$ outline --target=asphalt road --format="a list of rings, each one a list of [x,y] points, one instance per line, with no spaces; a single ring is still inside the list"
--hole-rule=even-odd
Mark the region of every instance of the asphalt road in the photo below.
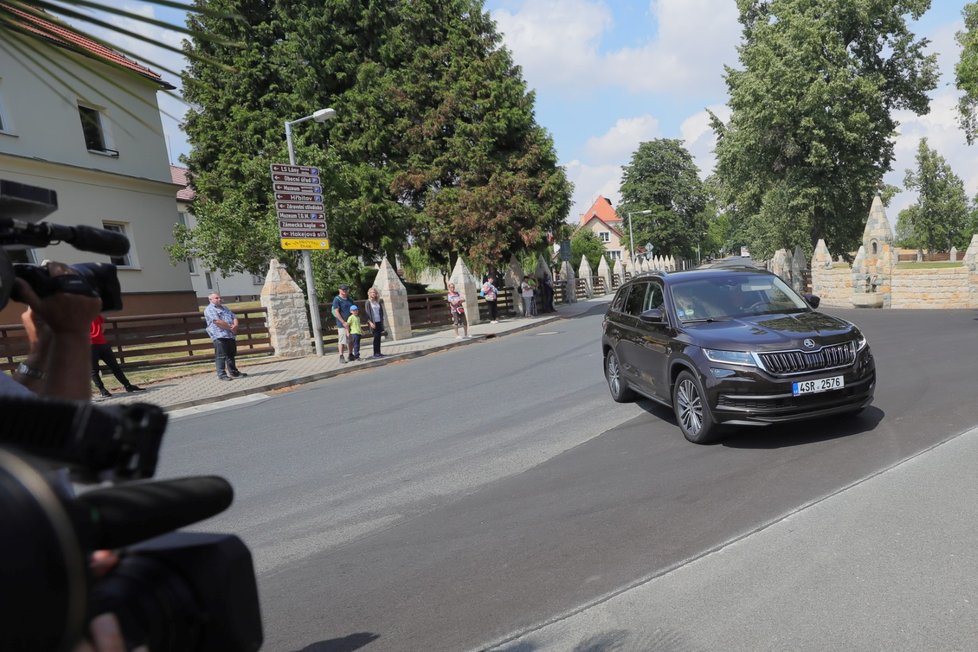
[[[256,554],[268,650],[453,650],[481,647],[680,565],[907,458],[978,423],[978,405],[973,396],[973,352],[978,349],[978,324],[974,311],[829,311],[861,324],[876,354],[879,377],[876,404],[859,417],[736,431],[720,445],[701,447],[685,442],[667,410],[649,402],[620,406],[610,401],[600,370],[598,314],[562,321],[516,335],[312,385],[254,405],[178,420],[171,426],[163,452],[160,476],[220,472],[235,484],[237,501],[228,513],[203,525],[240,533]]]

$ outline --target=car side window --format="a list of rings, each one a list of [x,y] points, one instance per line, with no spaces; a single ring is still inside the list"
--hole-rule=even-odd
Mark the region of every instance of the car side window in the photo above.
[[[646,295],[644,310],[653,309],[657,308],[661,310],[664,306],[663,290],[661,286],[654,282],[649,284],[649,289]]]
[[[643,312],[645,308],[647,290],[650,285],[647,283],[638,283],[633,285],[625,303],[623,311],[627,314],[638,317]]]
[[[630,288],[628,287],[622,287],[618,292],[612,303],[611,308],[612,311],[622,311],[626,296],[627,296]]]

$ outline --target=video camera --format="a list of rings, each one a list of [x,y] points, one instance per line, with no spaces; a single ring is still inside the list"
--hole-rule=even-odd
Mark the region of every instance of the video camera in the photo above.
[[[100,613],[115,613],[128,648],[146,644],[152,652],[207,650],[249,651],[261,648],[262,631],[256,581],[250,552],[240,539],[232,535],[174,531],[220,513],[232,503],[233,489],[225,479],[211,475],[153,481],[167,416],[159,406],[141,403],[103,408],[87,402],[0,395],[0,587],[0,651],[70,650],[80,641],[89,621]],[[79,274],[51,278],[42,267],[11,263],[6,249],[21,246],[42,247],[57,241],[69,242],[80,249],[118,256],[128,251],[128,240],[118,234],[96,229],[33,223],[58,207],[54,192],[0,180],[0,308],[15,294],[14,276],[25,279],[39,295],[68,292],[100,296],[104,305],[122,307],[113,265],[90,263],[75,267]],[[119,548],[120,563],[105,576],[97,579],[88,567],[91,552]],[[76,495],[68,479],[80,483],[112,483]]]
[[[110,256],[122,256],[128,253],[130,244],[124,234],[86,226],[68,226],[37,222],[58,208],[55,191],[0,179],[0,279],[0,309],[5,306],[9,298],[18,300],[14,278],[23,278],[41,298],[59,292],[66,292],[101,297],[103,312],[122,309],[121,292],[115,265],[108,263],[84,263],[71,266],[78,274],[51,278],[44,267],[25,263],[13,264],[7,250],[46,246],[60,242],[70,243],[77,249]]]

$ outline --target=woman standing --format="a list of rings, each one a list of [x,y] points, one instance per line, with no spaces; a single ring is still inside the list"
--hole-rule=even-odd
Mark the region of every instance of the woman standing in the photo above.
[[[456,287],[454,283],[448,283],[448,293],[446,298],[449,304],[454,331],[456,339],[462,339],[458,331],[459,324],[463,325],[464,333],[464,337],[468,339],[467,325],[467,321],[464,309],[464,296],[456,291]]]
[[[384,321],[384,316],[383,307],[379,300],[378,290],[372,287],[368,291],[368,298],[365,307],[366,316],[369,325],[373,332],[373,359],[386,357],[381,354],[381,339],[384,329],[383,325]]]
[[[498,290],[494,284],[494,276],[490,274],[484,284],[482,289],[485,300],[489,310],[490,319],[490,323],[498,323],[498,310],[497,306]]]

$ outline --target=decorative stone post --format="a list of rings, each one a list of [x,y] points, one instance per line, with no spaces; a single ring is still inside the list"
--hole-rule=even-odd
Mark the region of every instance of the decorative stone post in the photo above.
[[[881,199],[878,195],[874,197],[863,235],[863,243],[853,264],[853,306],[858,307],[890,307],[892,298],[892,282],[893,270],[897,256],[893,244],[893,230],[886,216]]]
[[[576,303],[576,277],[572,267],[568,261],[563,261],[561,268],[561,279],[565,282],[564,303]]]
[[[412,332],[406,288],[385,256],[381,264],[372,287],[377,290],[384,309],[385,327],[392,340],[404,340],[412,337]]]
[[[613,274],[617,276],[619,284],[623,283],[625,279],[624,274],[624,268],[621,259],[616,259],[614,265],[613,270]]]
[[[804,271],[807,267],[807,262],[800,246],[796,245],[792,258],[791,263],[792,281],[793,287],[798,293],[803,293],[805,289],[804,275]]]
[[[310,330],[304,293],[277,259],[272,259],[260,295],[260,303],[266,310],[269,335],[276,357],[302,357],[310,354]]]
[[[598,267],[598,276],[602,278],[604,282],[604,288],[606,294],[612,292],[611,274],[610,268],[604,255],[602,255]]]
[[[963,258],[964,264],[969,271],[969,295],[968,308],[978,308],[978,234],[974,234],[972,238]]]
[[[585,294],[588,299],[593,298],[593,288],[592,269],[586,256],[582,256],[581,262],[579,268],[579,275],[584,280],[585,290]]]
[[[461,256],[459,256],[450,278],[450,282],[454,283],[456,288],[464,297],[464,307],[466,319],[469,326],[480,323],[481,319],[479,308],[478,294],[480,286],[464,262]]]

